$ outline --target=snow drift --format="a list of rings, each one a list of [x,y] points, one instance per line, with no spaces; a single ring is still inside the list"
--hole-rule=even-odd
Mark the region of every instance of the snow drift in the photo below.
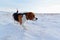
[[[24,24],[27,29],[28,27],[28,30],[25,30],[21,28],[19,24],[14,22],[12,15],[14,13],[4,12],[0,12],[0,40],[60,40],[60,14],[52,14],[54,15],[50,14],[36,14],[36,17],[38,17],[38,20],[36,21],[31,21],[29,20]]]

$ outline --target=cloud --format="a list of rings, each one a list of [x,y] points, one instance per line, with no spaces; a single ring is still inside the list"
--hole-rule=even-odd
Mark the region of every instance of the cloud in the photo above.
[[[18,8],[19,12],[23,12],[27,11],[25,12],[30,11],[37,13],[60,13],[60,5],[51,5],[53,6],[42,7],[38,6],[32,7],[22,7],[21,5],[21,8]],[[7,8],[0,8],[0,11],[5,11],[12,12],[16,12],[17,8],[11,8],[5,7]]]
[[[0,10],[11,11],[15,11],[17,8],[20,12],[23,11],[31,11],[39,13],[53,13],[51,12],[56,13],[60,13],[60,0],[0,0]]]
[[[42,10],[39,12],[44,13],[60,13],[60,5],[52,5],[54,6],[43,7],[39,8]]]

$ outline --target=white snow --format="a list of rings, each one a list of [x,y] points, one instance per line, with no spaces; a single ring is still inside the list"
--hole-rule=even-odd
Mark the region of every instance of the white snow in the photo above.
[[[36,14],[36,17],[38,17],[38,20],[36,21],[31,21],[29,20],[24,24],[25,26],[28,30],[26,30],[22,29],[22,28],[18,23],[14,22],[13,17],[12,19],[12,15],[13,13],[4,12],[0,12],[0,40],[60,40],[60,14]]]

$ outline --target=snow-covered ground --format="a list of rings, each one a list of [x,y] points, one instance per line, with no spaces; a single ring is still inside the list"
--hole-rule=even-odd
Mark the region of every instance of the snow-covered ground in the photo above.
[[[38,17],[38,20],[36,21],[31,21],[29,20],[24,24],[25,26],[28,30],[26,30],[22,29],[20,25],[18,23],[14,22],[13,18],[12,17],[12,13],[6,12],[0,12],[0,40],[60,40],[60,14],[36,14],[36,17]]]

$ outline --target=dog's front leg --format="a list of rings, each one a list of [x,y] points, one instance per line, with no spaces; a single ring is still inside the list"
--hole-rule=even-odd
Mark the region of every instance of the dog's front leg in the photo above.
[[[22,24],[23,29],[27,30],[27,28],[23,25]]]

